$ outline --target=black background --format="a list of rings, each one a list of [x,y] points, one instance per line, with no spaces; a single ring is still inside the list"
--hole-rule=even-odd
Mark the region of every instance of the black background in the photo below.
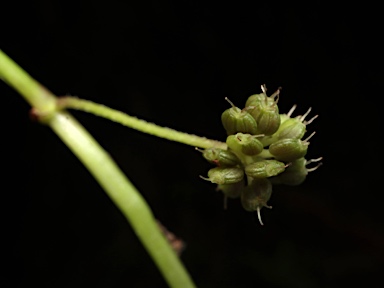
[[[311,141],[308,158],[324,157],[323,166],[298,187],[276,187],[270,201],[274,208],[261,210],[265,226],[261,228],[253,214],[244,211],[238,201],[230,200],[228,209],[223,211],[222,196],[213,185],[200,179],[211,166],[191,147],[146,135],[97,117],[76,111],[72,112],[110,154],[141,192],[152,208],[155,215],[166,227],[186,242],[186,248],[181,257],[198,287],[346,287],[353,284],[368,287],[382,287],[382,269],[384,262],[383,190],[381,182],[383,170],[381,112],[383,73],[380,62],[381,21],[378,8],[366,5],[330,6],[314,1],[307,6],[267,1],[248,4],[196,1],[100,1],[19,1],[2,8],[0,48],[56,95],[72,95],[98,102],[161,125],[223,141],[226,136],[219,117],[228,106],[225,96],[241,107],[250,94],[260,93],[260,84],[266,84],[271,93],[281,85],[280,112],[287,112],[293,104],[299,104],[295,115],[304,113],[310,105],[319,117],[307,130],[318,132]],[[1,115],[3,164],[1,198],[2,224],[2,263],[7,267],[1,280],[1,287],[166,287],[165,282],[125,219],[86,170],[50,129],[30,120],[28,114],[30,108],[20,95],[1,82],[0,91],[3,106]]]

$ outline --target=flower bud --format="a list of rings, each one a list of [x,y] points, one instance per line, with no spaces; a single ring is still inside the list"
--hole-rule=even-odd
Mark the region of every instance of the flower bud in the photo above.
[[[304,182],[308,173],[305,166],[306,161],[304,157],[299,159],[292,162],[292,165],[287,168],[285,172],[277,176],[278,183],[290,186],[295,186],[300,184]]]
[[[280,90],[277,90],[274,94],[269,97],[266,94],[266,89],[264,85],[262,87],[263,93],[254,95],[250,97],[246,103],[246,108],[252,116],[256,121],[258,126],[258,132],[267,135],[271,135],[275,133],[278,129],[280,125],[280,119],[279,110],[277,104]],[[278,99],[275,102],[275,97]]]
[[[228,167],[224,168],[220,167],[215,167],[217,168],[213,168],[208,171],[208,178],[203,178],[205,177],[199,176],[203,179],[219,185],[224,184],[230,184],[240,182],[244,177],[244,173],[243,169],[236,167]]]
[[[306,125],[299,120],[299,118],[293,118],[289,119],[283,123],[281,125],[277,132],[279,141],[281,139],[289,139],[287,138],[296,139],[301,139],[304,135],[306,131]]]
[[[277,141],[273,143],[269,146],[269,152],[278,160],[282,161],[291,162],[305,156],[306,155],[309,143],[308,141],[315,133],[314,131],[308,138],[303,141],[299,139],[282,139]]]
[[[231,149],[239,153],[250,156],[256,155],[262,152],[263,150],[263,144],[257,139],[257,135],[253,135],[240,133],[235,134],[237,135],[231,135],[227,137],[226,143],[230,149]]]
[[[261,94],[256,94],[252,95],[248,98],[246,102],[245,107],[254,106],[256,106],[260,104],[260,102],[264,102],[263,103],[267,102],[268,105],[272,105],[273,104],[275,100],[273,98],[269,97],[264,93],[259,93]]]
[[[290,118],[297,105],[294,105],[289,112],[285,116],[289,118],[283,122],[282,120],[280,127],[276,133],[277,135],[278,133],[278,139],[286,139],[290,138],[297,139],[301,139],[304,135],[306,131],[306,126],[312,122],[312,121],[318,117],[318,115],[316,115],[311,119],[305,122],[305,118],[310,114],[311,108],[309,108],[305,114],[301,116],[298,116],[294,118]]]
[[[250,164],[245,167],[245,172],[247,176],[255,178],[265,178],[275,176],[281,173],[285,170],[286,166],[285,164],[276,160],[260,160],[262,161],[255,162]]]
[[[228,135],[234,134],[240,132],[252,134],[256,134],[257,130],[257,124],[255,120],[246,110],[242,110],[239,108],[234,106],[232,102],[230,102],[226,97],[226,100],[230,103],[232,107],[228,109],[223,112],[221,117],[222,123]]]
[[[305,142],[298,139],[282,139],[278,141],[273,143],[269,146],[269,152],[278,160],[283,161],[290,162],[305,156],[307,152],[308,144],[310,144]]]
[[[272,185],[269,180],[265,178],[259,179],[254,179],[251,184],[244,189],[241,194],[241,201],[243,208],[247,211],[257,211],[259,221],[262,226],[263,224],[261,218],[260,211],[262,207],[273,208],[269,206],[268,207],[267,203],[271,196],[272,192]]]
[[[222,191],[225,196],[225,197],[232,198],[239,198],[242,191],[245,187],[245,183],[244,178],[240,181],[235,183],[229,184],[224,184],[218,185],[217,190],[218,190]]]
[[[281,125],[288,120],[291,119],[287,114],[280,114],[280,125]]]
[[[316,167],[312,168],[308,168],[305,166],[313,162],[318,162],[323,159],[322,158],[314,159],[308,161],[303,157],[292,162],[290,166],[287,168],[285,172],[279,175],[273,179],[273,183],[276,184],[282,184],[286,185],[293,186],[299,185],[304,182],[308,173],[317,169],[321,164],[320,162]]]
[[[269,106],[262,104],[257,105],[259,106],[251,106],[247,108],[249,112],[256,121],[258,126],[256,127],[258,127],[257,131],[262,134],[269,135],[271,135],[275,133],[278,129],[280,125],[280,118],[279,111],[277,105],[273,106]]]
[[[234,166],[240,164],[240,161],[236,155],[230,151],[218,148],[208,148],[203,151],[202,150],[203,156],[208,162],[209,162],[221,167]]]

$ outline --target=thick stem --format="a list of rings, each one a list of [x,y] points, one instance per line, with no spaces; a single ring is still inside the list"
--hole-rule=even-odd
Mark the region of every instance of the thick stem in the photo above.
[[[58,135],[86,167],[129,221],[137,235],[156,264],[170,287],[195,287],[183,265],[162,234],[146,202],[131,183],[125,176],[108,154],[80,124],[68,113],[57,111],[56,104],[56,98],[52,93],[45,89],[5,54],[0,49],[0,78],[20,93],[32,106],[37,114],[43,116],[47,125]]]
[[[126,217],[129,222],[156,264],[171,287],[194,287],[193,283],[176,254],[170,246],[164,236],[162,235],[149,207],[140,194],[122,172],[111,158],[100,146],[94,139],[72,116],[67,113],[60,112],[55,114],[50,120],[49,125],[87,168],[107,193],[108,195]]]

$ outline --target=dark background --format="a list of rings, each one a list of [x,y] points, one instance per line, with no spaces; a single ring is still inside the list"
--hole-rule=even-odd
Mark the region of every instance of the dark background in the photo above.
[[[381,97],[384,72],[380,64],[380,41],[382,26],[378,8],[366,5],[330,6],[314,1],[308,6],[271,2],[255,2],[251,5],[217,3],[202,1],[54,1],[42,0],[9,3],[2,7],[0,48],[56,95],[74,95],[101,103],[158,124],[223,141],[226,135],[220,121],[220,114],[228,108],[227,97],[240,107],[251,94],[260,93],[260,84],[266,84],[271,93],[281,85],[280,112],[287,112],[294,103],[299,105],[294,115],[303,114],[311,105],[312,115],[321,115],[307,130],[317,132],[311,142],[308,158],[324,157],[323,166],[298,187],[276,187],[269,203],[275,208],[261,210],[265,227],[260,226],[252,213],[245,212],[238,201],[230,200],[228,210],[223,210],[222,196],[213,185],[200,179],[211,166],[191,147],[145,135],[100,118],[77,111],[72,112],[111,155],[147,200],[156,216],[167,228],[185,241],[186,248],[181,257],[198,287],[346,287],[350,286],[383,287],[382,272],[384,261],[383,189],[381,183],[383,170]],[[166,287],[165,282],[125,219],[82,165],[48,128],[30,120],[28,114],[30,108],[20,95],[1,82],[0,91],[2,102],[2,150],[1,237],[5,242],[1,247],[3,268],[0,287]]]

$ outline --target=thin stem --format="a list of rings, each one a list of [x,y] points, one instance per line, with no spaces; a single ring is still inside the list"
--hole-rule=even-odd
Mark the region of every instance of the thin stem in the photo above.
[[[195,287],[188,273],[175,253],[161,232],[155,220],[149,207],[140,194],[126,177],[108,154],[96,141],[69,113],[57,111],[56,106],[56,97],[44,88],[5,54],[0,49],[0,78],[2,79],[20,93],[33,107],[37,112],[44,116],[45,122],[64,142],[86,167],[121,211],[130,223],[133,229],[156,264],[170,287]]]
[[[167,127],[162,127],[152,123],[134,117],[122,112],[94,102],[73,97],[61,97],[58,101],[58,106],[61,108],[69,108],[84,111],[108,119],[147,134],[189,145],[194,147],[207,148],[213,148],[211,147],[226,149],[227,145],[225,143],[218,141],[209,139],[195,135],[181,132]]]

